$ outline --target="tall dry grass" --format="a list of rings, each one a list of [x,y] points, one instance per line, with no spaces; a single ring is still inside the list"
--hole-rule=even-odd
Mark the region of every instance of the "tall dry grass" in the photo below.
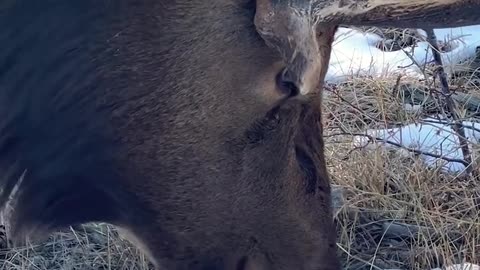
[[[430,269],[467,261],[478,264],[480,260],[480,179],[474,179],[464,174],[450,174],[435,168],[429,168],[418,155],[408,155],[402,150],[386,150],[380,147],[357,149],[352,146],[352,134],[371,129],[390,127],[421,121],[426,113],[406,111],[402,97],[394,93],[398,83],[397,78],[372,79],[368,78],[358,78],[329,89],[324,99],[324,118],[327,161],[332,183],[341,187],[345,192],[344,207],[337,211],[338,247],[347,269]],[[465,90],[480,97],[480,91],[475,87],[471,87]],[[409,80],[408,83],[422,85],[423,83]]]

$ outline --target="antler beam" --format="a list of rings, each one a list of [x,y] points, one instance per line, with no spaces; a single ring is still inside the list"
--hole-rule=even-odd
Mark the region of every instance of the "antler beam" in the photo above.
[[[305,0],[303,4],[305,10],[310,10],[312,15],[318,23],[324,23],[355,25],[398,26],[396,27],[411,28],[456,27],[480,23],[480,0],[357,0],[311,1]],[[298,7],[302,1],[292,1],[296,2]]]
[[[420,28],[453,27],[469,25],[480,23],[480,0],[257,0],[257,6],[255,18],[255,24],[258,32],[268,45],[278,50],[282,55],[287,65],[285,76],[299,87],[302,93],[318,92],[327,71],[332,44],[336,28],[339,24],[348,25],[359,25],[392,26],[407,28]]]

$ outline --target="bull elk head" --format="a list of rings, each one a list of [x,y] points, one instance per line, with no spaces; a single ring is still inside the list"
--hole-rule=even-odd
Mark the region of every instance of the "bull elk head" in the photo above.
[[[326,73],[335,32],[339,24],[372,25],[389,25],[401,27],[441,27],[467,25],[479,21],[480,0],[159,0],[100,1],[96,0],[55,0],[47,1],[18,0],[3,2],[0,8],[0,155],[1,186],[0,204],[4,205],[16,185],[13,211],[10,218],[13,236],[38,235],[67,226],[94,221],[110,222],[128,233],[148,254],[159,269],[174,270],[339,270],[340,264],[336,256],[335,233],[330,203],[330,188],[323,148],[320,102],[322,84]]]

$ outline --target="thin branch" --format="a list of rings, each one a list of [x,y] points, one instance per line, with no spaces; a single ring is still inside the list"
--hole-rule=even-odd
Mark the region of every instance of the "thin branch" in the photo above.
[[[474,170],[472,162],[471,154],[468,146],[468,142],[465,135],[465,131],[458,115],[454,101],[451,97],[451,91],[450,91],[446,75],[444,70],[440,52],[439,51],[437,39],[433,30],[434,29],[425,29],[427,36],[427,40],[432,47],[433,56],[435,63],[438,67],[436,70],[436,74],[439,80],[441,85],[442,95],[448,111],[454,121],[454,126],[453,124],[452,129],[456,132],[459,139],[460,145],[466,166],[467,173],[471,175],[476,178],[478,177],[476,170]]]
[[[396,82],[392,90],[392,95],[393,97],[397,97],[399,90],[400,83],[402,78],[402,77],[401,73],[400,76],[399,74],[396,80]]]
[[[432,153],[423,151],[418,149],[407,147],[399,143],[367,135],[363,134],[355,134],[358,136],[364,136],[368,138],[372,141],[375,140],[387,143],[388,144],[401,148],[413,153],[432,157],[442,159],[449,162],[455,162],[460,163],[467,167],[469,163],[462,159],[449,158],[442,155]]]
[[[375,141],[377,141],[392,145],[397,147],[419,155],[423,155],[440,159],[450,162],[454,162],[463,164],[466,167],[470,164],[465,161],[466,160],[446,157],[442,155],[428,152],[413,148],[405,146],[405,145],[392,141],[385,139],[380,138],[366,134],[360,133],[352,133],[342,130],[342,132],[340,133],[330,134],[328,135],[329,137],[345,135],[357,136],[361,136],[366,137],[369,141],[369,143]],[[363,147],[358,147],[356,149],[360,149]]]
[[[444,125],[451,126],[455,125],[455,123],[447,122],[449,121],[444,121],[440,119],[436,120],[431,120],[423,119],[419,122],[423,123],[440,124]],[[461,125],[462,125],[464,129],[469,129],[473,131],[478,132],[480,135],[480,128],[476,128],[474,122],[472,122],[473,124],[472,126],[466,125],[462,123]]]

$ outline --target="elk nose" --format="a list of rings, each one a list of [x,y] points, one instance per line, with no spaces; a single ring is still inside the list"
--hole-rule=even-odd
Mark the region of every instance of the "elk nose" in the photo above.
[[[300,92],[298,85],[298,83],[291,71],[290,72],[288,69],[284,69],[276,75],[276,83],[278,88],[282,93],[283,94],[289,97],[293,97],[299,94]]]

